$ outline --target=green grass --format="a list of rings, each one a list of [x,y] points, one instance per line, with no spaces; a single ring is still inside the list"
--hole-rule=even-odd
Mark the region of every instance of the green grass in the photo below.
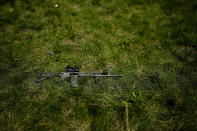
[[[1,130],[117,130],[197,130],[197,116],[197,63],[197,36],[196,32],[197,14],[196,10],[197,2],[193,0],[92,0],[45,0],[41,1],[37,0],[32,1],[28,0],[2,0],[0,3],[0,73],[0,126]],[[34,82],[36,73],[43,72],[62,72],[67,65],[80,67],[81,71],[86,72],[98,72],[104,70],[108,70],[112,73],[125,75],[120,79],[100,79],[96,82],[91,78],[80,78],[78,88],[70,88],[69,81],[64,81],[54,78],[42,82],[38,84]],[[58,3],[58,7],[54,6]]]

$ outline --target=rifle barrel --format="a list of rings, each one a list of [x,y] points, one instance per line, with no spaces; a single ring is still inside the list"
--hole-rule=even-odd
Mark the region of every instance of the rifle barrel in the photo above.
[[[83,77],[122,77],[122,75],[111,75],[109,74],[105,75],[101,73],[79,73],[78,76]],[[72,74],[71,73],[71,75],[72,75]]]

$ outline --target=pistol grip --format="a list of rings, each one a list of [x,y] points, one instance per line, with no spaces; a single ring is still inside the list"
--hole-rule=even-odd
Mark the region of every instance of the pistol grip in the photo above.
[[[77,87],[78,85],[78,75],[72,75],[70,76],[71,78],[71,86],[73,87]]]

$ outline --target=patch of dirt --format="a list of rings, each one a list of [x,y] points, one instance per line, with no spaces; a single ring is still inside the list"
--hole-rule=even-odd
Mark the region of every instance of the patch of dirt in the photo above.
[[[74,41],[70,40],[65,40],[67,41],[63,41],[63,45],[76,45],[76,43]]]
[[[72,8],[73,10],[78,12],[81,11],[81,8],[76,4],[72,6]]]

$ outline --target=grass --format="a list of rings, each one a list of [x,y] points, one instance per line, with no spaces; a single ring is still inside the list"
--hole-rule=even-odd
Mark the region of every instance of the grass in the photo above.
[[[0,69],[1,77],[0,100],[0,125],[2,130],[118,130],[196,130],[197,119],[197,97],[196,93],[197,77],[197,49],[196,43],[197,38],[196,31],[197,16],[196,9],[197,4],[195,0],[146,0],[96,0],[86,0],[82,1],[76,0],[46,0],[42,1],[36,0],[32,1],[28,0],[12,0],[6,1],[4,0],[0,2],[0,60],[1,64]],[[81,71],[88,72],[98,72],[107,69],[112,73],[125,75],[120,79],[100,79],[96,82],[91,78],[86,79],[82,77],[79,81],[79,87],[75,88],[70,88],[69,81],[64,81],[54,78],[37,84],[34,82],[36,73],[43,72],[62,72],[67,65],[80,67]],[[58,7],[54,6],[58,3]]]

